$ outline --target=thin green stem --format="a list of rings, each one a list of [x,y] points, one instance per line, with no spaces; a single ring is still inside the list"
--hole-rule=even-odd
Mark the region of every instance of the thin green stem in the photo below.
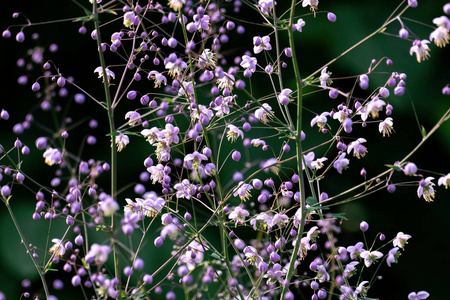
[[[288,270],[286,276],[286,280],[290,282],[295,268],[295,262],[297,259],[299,249],[302,236],[303,236],[305,220],[307,215],[306,204],[305,187],[302,167],[303,163],[302,147],[301,142],[303,98],[301,77],[298,63],[295,48],[295,44],[292,27],[290,25],[288,29],[289,43],[292,53],[292,63],[296,80],[297,98],[297,109],[296,132],[296,144],[297,166],[297,170],[299,178],[300,208],[300,221],[297,233],[296,240],[289,264]],[[291,0],[290,19],[290,24],[294,24],[295,8],[296,0]],[[284,296],[288,290],[289,286],[284,284],[280,299],[284,299]]]
[[[101,35],[99,25],[97,5],[97,1],[93,1],[93,7],[94,23],[97,36],[97,44],[100,62],[103,72],[103,86],[107,105],[107,110],[110,132],[111,134],[115,132],[114,115],[114,108],[112,104],[109,86],[109,77],[106,72],[106,65],[104,56],[101,50]],[[121,282],[120,278],[121,273],[120,268],[119,251],[117,243],[117,215],[113,214],[111,217],[111,229],[112,235],[111,240],[113,248],[114,264],[114,268],[115,276],[119,282],[117,287],[117,291],[121,291]],[[110,163],[111,171],[111,196],[115,201],[117,188],[117,147],[114,140],[114,136],[111,136],[111,165]],[[121,294],[119,293],[117,300],[121,299]]]
[[[22,245],[23,243],[27,251],[27,253],[30,257],[41,279],[43,287],[46,297],[47,299],[49,296],[49,292],[45,277],[45,274],[43,270],[38,264],[36,260],[33,256],[33,254],[29,246],[14,214],[10,206],[9,201],[10,200],[12,196],[11,196],[7,199],[2,199],[5,204],[16,228],[20,237]]]

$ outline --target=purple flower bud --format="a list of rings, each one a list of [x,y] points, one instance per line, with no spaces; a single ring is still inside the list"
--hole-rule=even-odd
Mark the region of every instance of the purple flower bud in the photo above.
[[[404,174],[408,176],[414,176],[417,171],[417,167],[414,163],[410,162],[406,164],[404,168]]]
[[[241,250],[245,248],[245,244],[244,241],[238,238],[234,240],[234,245],[237,249]]]
[[[235,83],[235,85],[236,89],[241,90],[245,89],[245,85],[246,86],[244,81],[240,79],[238,79]]]
[[[242,181],[243,179],[243,175],[239,172],[235,172],[233,175],[233,181],[238,182],[238,181]]]
[[[2,186],[1,190],[1,194],[4,199],[6,199],[10,196],[11,190],[9,186],[7,185],[3,186]]]
[[[172,37],[167,41],[167,45],[172,48],[175,48],[176,47],[178,43],[176,39],[173,37]]]
[[[235,23],[231,21],[227,21],[226,26],[227,30],[233,30],[235,27]]]
[[[396,190],[396,186],[393,184],[389,184],[387,188],[387,191],[390,193],[394,193]]]
[[[265,185],[269,187],[273,187],[274,185],[274,181],[270,178],[271,179],[266,179],[264,182]]]
[[[280,262],[280,255],[276,252],[275,251],[271,253],[270,256],[270,260],[274,263],[278,262],[279,260]]]
[[[75,239],[74,241],[76,245],[81,246],[79,245],[83,245],[84,241],[83,237],[82,237],[80,233]]]
[[[450,14],[450,3],[448,3],[443,6],[443,10],[445,14]]]
[[[187,221],[191,220],[192,217],[190,213],[186,212],[184,215],[185,220]]]
[[[331,89],[329,92],[329,97],[333,99],[336,99],[338,97],[339,93],[337,89]]]
[[[291,181],[294,183],[298,183],[299,181],[299,175],[295,174],[293,176],[292,174]]]
[[[291,48],[286,48],[284,51],[285,55],[288,57],[292,57],[292,52]]]
[[[238,34],[242,34],[245,33],[245,28],[241,25],[239,25],[236,30]]]
[[[408,5],[413,8],[414,8],[418,6],[418,4],[417,0],[408,0]]]
[[[403,39],[407,39],[409,35],[409,33],[405,28],[401,28],[399,31],[399,37]]]
[[[66,82],[66,79],[64,77],[60,76],[57,80],[57,85],[61,87],[65,86]]]
[[[330,12],[327,14],[328,21],[329,20],[331,22],[335,22],[337,18],[335,14]]]
[[[287,153],[290,151],[290,146],[287,144],[285,144],[282,149],[283,149],[284,152]]]
[[[3,108],[0,114],[0,117],[5,120],[8,120],[9,118],[9,113],[5,110]]]
[[[257,179],[253,179],[252,182],[253,187],[258,190],[262,188],[263,184],[263,182],[261,180],[256,178]]]
[[[137,94],[137,92],[133,90],[131,92],[130,90],[127,94],[127,98],[130,100],[132,100],[136,98]]]
[[[387,88],[383,87],[381,87],[379,91],[379,93],[381,97],[385,98],[389,97],[389,90]]]
[[[386,240],[385,239],[385,235],[381,233],[379,239],[382,241]]]
[[[11,32],[7,29],[3,31],[2,34],[3,38],[10,38],[11,34]]]
[[[351,119],[349,118],[345,118],[347,119],[344,119],[343,123],[344,131],[347,133],[351,133],[352,131],[352,123],[353,123]]]
[[[362,176],[366,176],[367,174],[367,172],[363,167],[360,172],[361,177]]]
[[[36,92],[40,90],[40,84],[37,82],[35,82],[32,86],[32,91]]]
[[[130,266],[126,266],[123,271],[124,275],[127,276],[131,276],[133,274],[133,270]]]
[[[365,232],[366,231],[368,230],[369,226],[367,222],[363,221],[360,223],[360,227],[361,231]]]
[[[77,286],[81,284],[81,277],[78,275],[76,275],[72,277],[71,282],[73,286]]]
[[[445,95],[449,96],[450,94],[450,88],[448,85],[446,86],[442,89],[442,94]],[[449,5],[450,7],[450,2]]]
[[[404,94],[405,90],[405,88],[401,86],[397,86],[394,90],[394,94],[397,96],[402,96]]]
[[[146,284],[151,284],[153,281],[153,277],[151,275],[147,274],[146,273],[143,277],[143,282]]]
[[[17,32],[16,39],[16,41],[20,43],[21,43],[25,40],[25,36],[23,32],[21,30],[18,34]]]
[[[162,237],[160,236],[158,236],[154,241],[154,245],[159,248],[160,247],[162,246],[164,241]]]

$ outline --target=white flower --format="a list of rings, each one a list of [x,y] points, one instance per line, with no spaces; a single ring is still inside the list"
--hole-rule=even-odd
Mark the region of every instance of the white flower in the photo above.
[[[312,119],[310,123],[311,127],[313,127],[316,123],[319,128],[319,131],[324,131],[325,127],[327,124],[327,116],[331,115],[330,114],[329,112],[324,112]]]
[[[243,139],[244,139],[244,136],[242,131],[237,127],[234,125],[230,124],[227,126],[229,130],[227,133],[227,139],[232,141],[230,142],[232,142],[236,141],[239,136]]]
[[[304,7],[308,6],[308,5],[310,6],[310,10],[312,11],[317,10],[318,5],[319,1],[320,0],[303,0],[302,5]]]
[[[379,132],[383,134],[383,137],[385,137],[385,135],[390,136],[393,130],[393,119],[390,117],[389,117],[384,120],[385,121],[380,122],[379,127]]]
[[[441,186],[439,185],[444,185],[446,189],[449,187],[450,183],[450,173],[445,176],[440,177],[438,181],[438,185]]]
[[[52,253],[55,253],[55,257],[59,257],[64,255],[66,251],[66,250],[61,240],[56,238],[55,238],[51,241],[55,244],[48,250]]]
[[[362,143],[367,142],[364,138],[358,138],[357,140],[350,143],[347,149],[347,153],[350,154],[350,153],[353,149],[353,155],[357,157],[358,159],[362,157],[364,157],[367,152],[367,151],[366,147],[362,145]]]
[[[266,103],[263,103],[261,107],[255,110],[255,118],[256,118],[260,121],[265,124],[269,122],[272,118],[274,114],[270,105]]]
[[[327,85],[332,83],[330,76],[331,72],[327,72],[327,67],[323,68],[325,69],[322,69],[321,74],[319,78],[320,82],[320,86],[325,87],[327,87]]]
[[[363,251],[362,253],[361,251],[360,257],[364,258],[365,266],[368,267],[374,262],[377,262],[375,261],[383,256],[383,255],[381,252],[377,251]]]
[[[130,141],[128,136],[123,134],[124,133],[119,133],[119,135],[115,136],[115,142],[117,146],[117,151],[119,152],[123,150],[126,146],[127,145],[128,145]]]
[[[416,40],[413,42],[413,46],[410,49],[410,55],[416,54],[416,58],[419,63],[424,60],[428,59],[429,55],[430,56],[429,52],[430,50],[427,44],[430,42],[428,40],[424,40],[420,41],[421,40]]]
[[[169,4],[170,8],[174,9],[176,11],[180,10],[182,7],[184,3],[185,5],[186,1],[187,0],[169,0]]]
[[[272,47],[270,43],[270,38],[269,36],[265,36],[263,37],[254,37],[253,40],[254,46],[253,50],[255,54],[258,54],[264,50],[266,50],[268,51],[272,49]]]
[[[52,148],[48,148],[44,153],[43,156],[45,159],[45,163],[51,166],[54,164],[60,164],[62,161],[62,156],[61,152],[57,149]]]
[[[131,11],[124,13],[124,19],[123,23],[125,27],[129,28],[130,27],[134,24],[134,21],[136,17],[134,13]]]
[[[449,31],[446,27],[442,26],[439,26],[430,34],[429,39],[434,42],[436,46],[440,47],[444,47],[445,45],[449,43],[450,37]]]
[[[108,84],[110,83],[110,78],[111,78],[115,79],[115,75],[112,71],[107,68],[105,68],[106,75]],[[98,78],[103,78],[103,68],[100,66],[94,70],[94,73],[98,73],[99,74]]]
[[[393,246],[396,247],[404,249],[404,247],[407,243],[407,240],[411,238],[411,235],[405,234],[402,232],[398,232],[397,236],[396,237],[393,241]]]

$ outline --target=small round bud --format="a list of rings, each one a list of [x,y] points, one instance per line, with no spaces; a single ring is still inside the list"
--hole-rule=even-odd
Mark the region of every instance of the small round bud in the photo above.
[[[37,82],[35,82],[32,86],[32,91],[36,92],[40,90],[40,84]]]
[[[337,18],[335,14],[330,12],[327,14],[328,21],[329,20],[331,22],[335,22]]]
[[[16,41],[20,43],[21,43],[25,40],[25,36],[23,32],[21,30],[18,34],[17,32],[16,39]]]
[[[387,187],[387,191],[390,193],[394,193],[396,190],[396,186],[393,184],[389,184]]]
[[[368,230],[369,226],[367,222],[363,221],[360,223],[360,227],[361,231],[365,232],[366,231]]]

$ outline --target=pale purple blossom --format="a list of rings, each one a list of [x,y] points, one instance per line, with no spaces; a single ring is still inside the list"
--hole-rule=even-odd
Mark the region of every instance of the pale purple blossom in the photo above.
[[[270,105],[266,103],[263,103],[261,107],[255,110],[255,118],[265,124],[269,122],[273,117],[274,114]]]
[[[264,50],[270,51],[272,48],[271,44],[270,43],[270,38],[269,36],[259,37],[259,36],[253,38],[253,42],[254,46],[253,50],[255,54],[258,54]]]
[[[236,141],[238,137],[241,137],[243,139],[244,139],[244,135],[242,131],[237,127],[235,125],[229,124],[228,123],[227,128],[228,126],[227,139],[232,142]]]
[[[126,113],[125,118],[130,120],[128,122],[129,126],[134,126],[139,123],[141,123],[141,116],[138,112],[134,111],[130,111]]]
[[[110,83],[110,78],[115,79],[115,75],[114,72],[113,72],[107,68],[105,68],[106,75],[108,84]],[[94,70],[94,73],[98,73],[98,78],[103,78],[103,68],[100,66]]]
[[[61,152],[57,149],[52,148],[48,148],[44,153],[43,156],[45,159],[45,163],[51,166],[55,164],[60,164],[62,161],[63,160]]]
[[[244,224],[245,222],[245,217],[249,216],[249,212],[241,207],[242,206],[236,206],[230,213],[228,217],[229,219],[234,220],[232,221],[236,223],[234,224]]]
[[[352,142],[348,145],[347,152],[349,155],[353,150],[353,155],[356,156],[359,160],[359,158],[364,157],[367,152],[367,151],[366,147],[361,144],[367,142],[364,138],[358,138],[357,140]]]
[[[242,58],[242,62],[241,60],[240,66],[245,69],[249,69],[253,74],[256,70],[257,62],[257,58],[248,56],[249,55],[243,55]]]
[[[400,248],[404,250],[404,246],[409,242],[407,242],[411,237],[411,235],[405,234],[402,232],[398,232],[397,236],[394,238],[393,242],[393,246],[396,247]]]
[[[302,28],[306,25],[305,21],[301,18],[297,20],[297,23],[293,24],[292,27],[293,31],[297,31],[302,32]]]
[[[190,199],[193,193],[196,190],[194,185],[189,183],[190,182],[186,179],[183,179],[182,182],[178,183],[174,185],[174,189],[178,192],[176,192],[176,197],[179,198],[183,198]]]
[[[329,112],[322,112],[321,114],[316,116],[312,119],[310,123],[311,127],[313,127],[316,123],[319,128],[319,131],[324,131],[325,128],[327,124],[327,116],[331,115],[330,114]]]
[[[359,242],[353,246],[351,246],[347,247],[347,252],[348,252],[351,259],[353,260],[357,260],[362,252],[363,252],[366,250],[362,247],[364,247],[364,244],[361,242]]]
[[[393,120],[390,116],[383,121],[379,123],[379,132],[382,133],[383,137],[385,137],[385,135],[390,136],[393,130]]]
[[[285,105],[289,104],[290,100],[289,97],[292,92],[292,90],[288,88],[284,89],[283,89],[277,97],[280,104]]]
[[[149,80],[152,79],[154,80],[154,87],[156,88],[161,87],[161,84],[167,85],[167,78],[163,75],[157,71],[153,71],[155,70],[151,71],[150,70],[148,77]]]
[[[342,174],[342,171],[347,168],[348,164],[349,166],[349,161],[346,157],[345,159],[346,153],[342,153],[338,158],[333,164],[333,166],[338,172],[338,173]]]
[[[216,65],[216,59],[214,53],[209,49],[204,49],[202,53],[198,58],[198,63],[201,68],[205,68],[214,69]]]
[[[107,245],[100,245],[96,243],[95,243],[93,244],[92,244],[90,249],[86,255],[85,257],[85,261],[89,263],[94,262],[99,266],[104,264],[107,261],[109,253],[112,251],[111,247]]]
[[[268,14],[271,9],[273,8],[274,4],[274,0],[259,0],[258,2],[258,6],[260,10],[263,14]]]
[[[320,82],[320,86],[324,87],[324,88],[328,87],[326,86],[332,83],[332,82],[330,78],[330,74],[332,73],[327,71],[328,67],[325,67],[325,68],[321,70],[321,74],[319,78]]]
[[[189,161],[194,169],[197,169],[203,160],[207,160],[207,159],[206,155],[202,154],[197,151],[193,151],[195,152],[186,155],[184,159],[184,161]]]
[[[397,263],[397,258],[399,255],[398,250],[400,249],[397,247],[395,247],[391,249],[388,254],[386,260],[387,265],[388,265],[390,268],[392,263]]]
[[[426,178],[421,180],[418,187],[417,194],[419,198],[423,196],[424,200],[428,202],[432,202],[435,195],[435,191],[433,187],[435,184],[431,181],[435,178],[433,177],[428,177]]]
[[[244,183],[242,180],[234,190],[233,196],[235,197],[239,196],[240,199],[244,201],[245,201],[251,196],[250,191],[254,187],[250,184]]]

